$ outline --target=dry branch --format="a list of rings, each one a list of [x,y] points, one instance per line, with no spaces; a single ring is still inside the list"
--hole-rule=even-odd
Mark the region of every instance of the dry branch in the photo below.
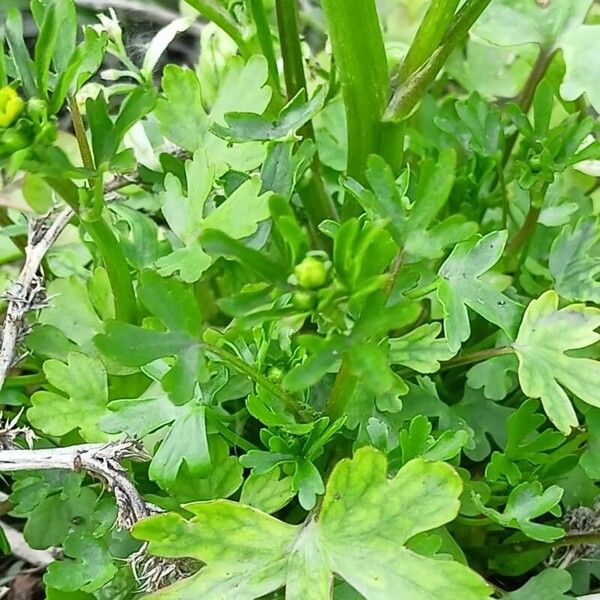
[[[155,512],[154,507],[147,505],[131,481],[127,472],[120,463],[121,460],[145,461],[150,458],[136,441],[119,441],[105,444],[84,444],[61,448],[39,449],[22,449],[13,444],[10,449],[0,450],[0,471],[5,473],[21,471],[62,469],[77,472],[83,471],[100,480],[114,493],[118,510],[117,523],[119,527],[130,529],[135,523]],[[144,591],[152,591],[159,588],[167,581],[182,576],[178,563],[147,555],[145,544],[138,552],[131,556],[129,561],[136,577]],[[0,433],[11,430],[9,424]]]
[[[0,349],[0,390],[3,387],[8,371],[18,360],[16,354],[19,344],[28,331],[26,320],[27,312],[44,307],[46,299],[44,282],[41,276],[41,265],[46,254],[73,216],[73,211],[69,208],[64,208],[50,224],[51,213],[37,219],[30,221],[29,228],[28,243],[25,250],[25,264],[16,282],[12,284],[6,293],[8,301],[8,306],[2,332],[2,343]]]
[[[46,470],[63,469],[77,472],[84,471],[101,480],[115,495],[118,508],[118,525],[128,529],[137,521],[149,515],[150,511],[130,480],[128,474],[119,461],[125,459],[143,461],[149,459],[144,450],[135,441],[122,441],[106,444],[85,444],[61,448],[39,449],[13,449],[0,451],[0,473],[33,470]]]

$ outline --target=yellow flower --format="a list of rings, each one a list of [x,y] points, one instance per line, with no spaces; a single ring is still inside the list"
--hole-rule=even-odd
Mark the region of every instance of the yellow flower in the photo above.
[[[0,89],[0,127],[8,127],[14,123],[23,110],[24,106],[24,102],[22,98],[20,98],[14,89],[8,86],[7,86]]]

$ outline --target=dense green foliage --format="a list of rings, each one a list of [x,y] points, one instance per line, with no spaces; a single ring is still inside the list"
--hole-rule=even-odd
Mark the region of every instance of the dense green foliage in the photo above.
[[[134,51],[114,12],[82,27],[73,0],[32,0],[29,10],[8,9],[0,37],[0,206],[3,309],[20,293],[12,285],[38,232],[27,223],[55,208],[72,207],[72,220],[43,260],[47,302],[34,303],[19,334],[16,360],[0,394],[5,416],[36,434],[32,448],[65,448],[78,444],[138,439],[148,454],[147,462],[123,462],[130,481],[156,513],[124,528],[115,526],[120,503],[84,467],[11,472],[5,513],[23,526],[25,540],[34,548],[62,547],[65,557],[49,565],[43,580],[49,600],[205,599],[372,600],[562,600],[600,588],[600,333],[600,196],[599,192],[600,14],[591,0],[321,0],[320,4],[290,0],[187,0],[183,14]],[[182,66],[165,58],[175,37],[188,35],[198,13],[205,19],[192,65]],[[152,556],[166,559],[145,564],[167,573],[155,590],[142,591],[132,568]],[[24,449],[28,434],[15,438]]]

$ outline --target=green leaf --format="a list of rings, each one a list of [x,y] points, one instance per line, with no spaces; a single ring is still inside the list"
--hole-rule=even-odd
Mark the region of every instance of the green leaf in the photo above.
[[[292,476],[287,476],[281,477],[281,473],[279,468],[274,468],[265,473],[259,474],[254,471],[245,479],[241,494],[240,502],[253,507],[265,513],[271,514],[276,512],[288,504],[296,494],[292,484]]]
[[[211,212],[207,213],[205,207],[213,186],[215,173],[204,151],[198,150],[190,161],[186,161],[187,192],[184,192],[181,182],[174,174],[168,173],[165,179],[165,192],[161,195],[162,211],[171,229],[186,247],[156,261],[159,271],[164,275],[171,275],[178,270],[183,281],[190,282],[198,280],[211,263],[211,257],[203,251],[199,236],[207,229],[216,229],[235,239],[247,237],[256,232],[260,222],[270,217],[268,200],[271,194],[260,194],[261,182],[258,176],[250,178],[239,186],[233,193]]]
[[[467,442],[469,437],[467,431],[446,431],[436,439],[431,434],[432,426],[428,419],[421,414],[412,419],[407,429],[402,429],[398,435],[398,447],[389,454],[391,464],[396,467],[396,458],[401,458],[400,464],[405,464],[415,458],[422,457],[431,460],[449,460],[459,454],[462,448]]]
[[[193,557],[207,564],[196,575],[150,595],[149,598],[171,600],[233,598],[253,600],[285,586],[288,600],[329,599],[334,571],[368,600],[382,600],[393,597],[402,600],[460,599],[485,600],[491,591],[478,575],[456,562],[419,556],[402,545],[418,533],[436,528],[453,519],[458,512],[461,481],[451,467],[442,463],[431,463],[418,459],[406,464],[391,481],[387,479],[387,467],[384,455],[369,447],[358,450],[352,460],[346,459],[338,463],[331,474],[325,498],[317,519],[312,518],[302,525],[290,525],[277,520],[251,507],[226,501],[192,504],[185,508],[194,515],[189,521],[175,513],[152,517],[137,524],[134,529],[135,537],[149,541],[149,551],[154,554],[175,557]]]
[[[153,109],[156,102],[156,93],[154,89],[146,89],[142,87],[138,87],[123,101],[118,114],[114,121],[109,117],[107,102],[103,94],[99,94],[95,99],[88,99],[86,106],[92,141],[92,145],[95,161],[97,166],[108,163],[117,155],[124,137],[131,127],[140,120]]]
[[[195,400],[180,406],[175,405],[165,394],[159,384],[154,384],[140,398],[112,401],[108,407],[110,411],[100,422],[100,427],[106,432],[144,438],[149,434],[154,434],[153,439],[161,439],[161,444],[155,452],[149,470],[150,478],[169,490],[176,486],[178,473],[184,464],[188,467],[188,477],[206,477],[209,473],[212,465],[208,443],[205,419],[205,407]],[[182,495],[187,495],[184,485]]]
[[[268,69],[267,62],[262,55],[253,55],[245,64],[239,57],[235,57],[229,63],[222,80],[215,100],[211,110],[211,117],[214,122],[225,126],[225,114],[233,112],[252,112],[260,115],[268,108],[273,92],[268,84]]]
[[[599,35],[600,29],[599,25],[583,25],[584,21],[592,4],[592,0],[567,0],[545,4],[515,0],[495,0],[484,14],[474,29],[475,33],[493,44],[509,46],[531,43],[537,43],[545,53],[561,48],[566,67],[566,75],[560,92],[565,100],[574,100],[585,93],[595,110],[600,109],[600,88],[596,78],[589,77],[589,73],[598,65]],[[502,27],[498,27],[497,23],[502,23]]]
[[[600,406],[597,393],[600,385],[600,363],[590,358],[579,358],[567,355],[568,351],[586,347],[597,342],[600,337],[594,330],[600,326],[600,309],[574,304],[558,310],[558,295],[551,289],[528,305],[516,340],[513,346],[519,358],[519,381],[524,393],[533,398],[540,398],[548,417],[559,430],[566,434],[578,423],[576,413],[566,393],[565,388],[585,402],[594,406]]]
[[[220,437],[212,435],[208,437],[208,454],[210,458],[210,471],[204,477],[194,476],[189,467],[190,459],[188,450],[185,457],[186,464],[179,472],[175,482],[169,491],[181,502],[188,502],[221,498],[228,498],[237,491],[243,482],[243,469],[238,458],[230,455],[227,443]],[[200,433],[199,429],[191,435],[198,437]],[[208,471],[204,467],[201,472]]]
[[[600,47],[599,39],[600,31],[600,25],[583,25],[570,31],[560,40],[566,65],[566,74],[562,85],[560,89],[562,97],[566,100],[575,100],[585,94],[588,100],[595,110],[600,110],[600,86],[597,82],[597,78],[589,76],[590,72],[597,72],[600,67],[599,53]]]
[[[582,301],[600,302],[600,282],[598,278],[600,271],[598,259],[600,255],[600,228],[597,220],[593,218],[584,218],[577,222],[572,229],[568,226],[564,227],[552,245],[549,261],[549,268],[554,280],[556,291],[563,297],[571,300]]]
[[[68,534],[77,526],[82,526],[93,517],[97,496],[90,487],[78,489],[73,493],[67,493],[66,488],[61,495],[55,494],[44,499],[38,503],[28,516],[27,522],[24,529],[24,535],[26,540],[32,548],[43,549],[62,544]]]
[[[600,410],[592,408],[585,413],[585,418],[588,434],[588,439],[586,448],[580,459],[580,465],[590,479],[595,480],[600,479],[600,465],[599,461],[600,453]]]
[[[571,576],[569,572],[563,569],[553,568],[548,568],[532,578],[523,586],[517,590],[508,594],[507,600],[567,600],[572,597],[566,594],[571,588]]]
[[[109,322],[103,333],[95,337],[94,342],[103,355],[120,364],[130,367],[141,367],[157,359],[167,357],[175,357],[175,362],[162,380],[163,386],[175,404],[181,405],[192,399],[197,381],[204,376],[204,359],[200,343],[200,336],[202,329],[202,320],[198,305],[191,289],[182,283],[172,279],[164,279],[151,271],[145,271],[142,276],[139,291],[139,297],[152,314],[159,318],[168,330],[159,331],[140,327],[117,321]]]
[[[429,323],[419,327],[399,338],[393,338],[389,340],[390,350],[390,359],[392,364],[400,364],[421,373],[435,373],[440,369],[440,361],[449,360],[455,353],[450,350],[445,339],[438,337],[442,328],[439,323]]]
[[[52,58],[58,38],[59,23],[56,8],[59,3],[51,3],[46,6],[43,19],[36,40],[34,52],[34,62],[36,73],[36,79],[38,95],[44,98],[48,98],[48,87]],[[69,29],[68,25],[73,25],[73,22],[61,24],[65,26],[65,39],[69,38]]]
[[[49,360],[44,363],[44,372],[50,384],[65,393],[66,397],[52,391],[37,391],[31,398],[32,406],[27,413],[30,422],[39,429],[50,435],[61,436],[75,429],[79,430],[83,439],[89,442],[107,441],[107,437],[97,426],[98,421],[107,413],[108,392],[106,371],[99,360],[82,354],[70,353],[66,364],[57,360]]]
[[[104,541],[93,537],[86,533],[78,532],[65,537],[63,548],[67,558],[50,564],[44,577],[44,583],[49,586],[65,592],[92,591],[97,590],[112,579],[117,571],[108,547]]]
[[[470,368],[467,374],[468,385],[474,389],[483,389],[485,396],[490,399],[495,400],[503,400],[516,385],[516,375],[518,368],[518,362],[516,356],[510,354],[492,358],[482,362]]]
[[[161,124],[161,131],[165,137],[182,148],[193,153],[201,147],[203,135],[209,130],[210,121],[203,107],[200,83],[194,71],[174,65],[166,65],[162,79],[163,97],[158,100],[155,110],[155,114]]]
[[[52,300],[49,307],[42,310],[39,319],[41,323],[55,327],[85,352],[89,353],[93,348],[92,340],[95,335],[103,330],[103,324],[93,308],[85,283],[79,278],[73,276],[67,279],[54,279],[48,286],[48,293]]]
[[[473,28],[474,33],[492,43],[507,46],[513,46],[530,43],[536,43],[548,51],[554,48],[556,41],[563,32],[582,23],[593,0],[567,0],[545,4],[520,0],[494,0]],[[502,27],[498,27],[498,23],[502,23]]]
[[[7,11],[5,27],[5,32],[12,59],[25,90],[29,96],[37,96],[37,88],[33,62],[30,57],[24,41],[23,32],[23,23],[21,14],[14,6]]]
[[[264,158],[264,150],[261,144],[252,143],[230,146],[226,141],[219,138],[210,131],[212,125],[225,126],[224,114],[229,112],[240,111],[262,114],[269,104],[272,93],[271,88],[267,85],[268,75],[267,62],[263,56],[252,56],[245,65],[241,57],[232,57],[229,61],[220,81],[219,90],[210,114],[203,108],[204,102],[201,84],[194,72],[174,65],[166,66],[163,78],[163,97],[158,102],[155,113],[159,121],[163,135],[179,146],[193,153],[202,148],[208,153],[211,162],[220,174],[232,168],[241,171],[247,171],[259,166]]]
[[[528,470],[531,465],[547,465],[552,459],[550,452],[562,444],[565,439],[561,433],[546,427],[546,416],[537,413],[539,402],[533,399],[528,399],[515,411],[508,418],[506,430],[506,438],[502,453],[497,451],[493,452],[490,462],[486,468],[486,478],[490,481],[507,480],[512,486],[522,480],[524,472]]]
[[[288,275],[288,269],[283,265],[275,262],[263,252],[257,251],[226,235],[224,232],[209,229],[202,233],[200,239],[203,246],[208,253],[216,257],[223,257],[230,258],[239,262],[245,267],[256,273],[267,281],[275,283],[281,283],[285,282]]]
[[[373,342],[362,342],[351,345],[346,352],[347,357],[354,374],[359,378],[366,389],[378,396],[384,396],[390,393],[401,394],[406,393],[407,388],[404,382],[391,370],[387,347]]]
[[[469,338],[471,331],[467,307],[472,309],[488,321],[501,327],[511,338],[515,336],[523,310],[522,306],[484,282],[480,277],[492,268],[500,259],[507,240],[507,231],[498,231],[489,234],[479,239],[457,245],[438,272],[442,279],[438,287],[438,298],[444,308],[444,325],[449,348],[455,353],[460,347],[461,343]]]
[[[63,68],[58,68],[58,76],[55,87],[50,99],[49,110],[51,114],[56,114],[62,107],[69,92],[78,91],[89,78],[97,72],[101,65],[104,57],[104,52],[107,42],[106,35],[100,34],[91,28],[86,28],[84,32],[84,38],[70,57],[69,63]]]
[[[545,542],[551,542],[563,536],[565,531],[561,528],[533,522],[534,519],[558,508],[564,491],[558,486],[554,485],[544,490],[539,482],[526,483],[518,485],[512,489],[505,507],[502,513],[490,508],[480,505],[481,512],[502,526],[521,530],[530,538]]]
[[[374,155],[369,157],[366,174],[371,190],[365,188],[355,180],[349,179],[344,181],[345,189],[354,196],[374,221],[384,220],[390,233],[408,256],[432,258],[442,257],[444,248],[468,239],[476,233],[477,227],[475,223],[467,222],[461,214],[455,214],[436,224],[436,219],[448,201],[454,184],[457,158],[454,149],[448,149],[440,153],[438,160],[426,159],[422,161],[412,204],[406,196],[408,189],[408,172],[396,181],[391,169],[381,157]]]
[[[498,159],[503,147],[504,137],[500,111],[496,106],[486,103],[478,93],[472,93],[467,100],[458,101],[454,104],[455,116],[451,119],[443,117],[436,118],[436,125],[444,131],[453,135],[460,144],[464,146],[466,151],[475,153],[483,157],[492,157]]]
[[[256,141],[266,141],[294,139],[296,132],[315,116],[322,108],[326,99],[328,91],[326,87],[321,87],[316,91],[311,99],[307,101],[305,91],[301,90],[281,111],[276,121],[272,123],[264,117],[254,113],[230,112],[225,115],[226,127],[216,124],[212,126],[212,131],[221,138],[235,142]]]

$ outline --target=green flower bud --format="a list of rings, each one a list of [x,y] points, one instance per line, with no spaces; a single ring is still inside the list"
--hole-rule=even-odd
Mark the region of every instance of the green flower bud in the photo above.
[[[27,112],[31,119],[36,123],[40,125],[47,121],[48,114],[48,110],[46,102],[39,98],[31,98],[27,103]]]
[[[306,257],[300,264],[295,267],[294,274],[296,277],[300,286],[307,289],[317,289],[323,286],[327,280],[327,270],[324,264],[319,260],[313,257]]]
[[[270,381],[274,383],[278,383],[281,382],[282,378],[283,378],[284,372],[280,367],[272,366],[268,371],[267,376]]]
[[[298,290],[293,293],[292,299],[292,305],[297,309],[301,311],[311,310],[316,305],[316,299],[313,293],[303,290]]]

